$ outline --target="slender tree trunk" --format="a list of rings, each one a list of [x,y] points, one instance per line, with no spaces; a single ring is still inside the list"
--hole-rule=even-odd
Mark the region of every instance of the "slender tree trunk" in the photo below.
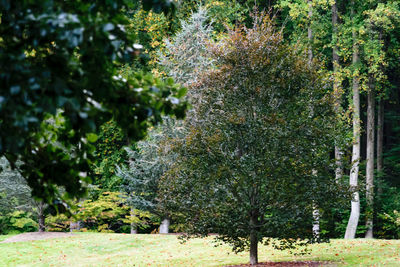
[[[159,233],[162,234],[167,234],[169,233],[170,219],[168,218],[164,218],[160,226]]]
[[[384,101],[383,96],[382,94],[379,98],[378,106],[377,123],[377,148],[376,146],[377,152],[377,173],[379,178],[382,177],[383,173],[383,145],[384,123]],[[380,30],[379,35],[379,39],[381,43],[383,38],[382,35],[382,31]],[[381,195],[382,193],[382,189],[380,185],[378,188],[378,194]],[[384,69],[382,65],[380,69],[383,74],[384,70]],[[385,45],[384,41],[383,44]]]
[[[130,230],[130,234],[137,234],[137,227],[136,223],[132,222],[131,221]],[[135,216],[134,208],[132,207],[131,206],[130,214],[132,221]]]
[[[383,170],[383,146],[384,116],[384,102],[383,97],[380,97],[379,100],[378,104],[377,125],[377,172],[379,177],[381,177]],[[378,193],[381,194],[382,192],[381,187],[378,188]]]
[[[340,113],[341,101],[343,91],[338,80],[337,74],[339,66],[339,62],[338,49],[336,44],[337,42],[337,31],[338,15],[336,1],[332,4],[332,38],[333,42],[332,55],[333,75],[334,79],[333,84],[333,91],[335,99],[335,109],[336,113]],[[340,181],[343,175],[343,152],[339,146],[335,144],[335,153],[336,169],[335,174],[336,182]]]
[[[45,232],[45,217],[44,213],[45,205],[42,201],[38,203],[38,220],[39,228],[39,232]]]
[[[258,264],[258,241],[256,229],[255,230],[257,223],[257,217],[256,219],[255,215],[252,215],[250,223],[252,229],[250,235],[250,264],[253,265]]]
[[[374,78],[370,76],[369,79],[368,102],[367,115],[367,155],[366,159],[367,163],[366,170],[366,198],[367,202],[366,219],[366,225],[367,231],[365,237],[368,238],[373,238],[373,216],[374,212],[373,208],[374,198],[374,154],[375,132],[375,82]]]
[[[309,22],[308,29],[308,39],[309,43],[308,48],[308,62],[310,66],[311,66],[313,58],[312,44],[313,40],[313,34],[311,26],[312,22],[312,0],[308,0],[308,9],[309,7],[308,14],[308,18]],[[318,206],[317,206],[313,204],[313,224],[312,229],[314,237],[318,239],[319,238],[320,230],[320,214]],[[313,175],[315,175],[317,171],[313,170]]]
[[[360,136],[361,125],[360,120],[360,100],[359,81],[359,77],[357,71],[353,77],[353,135],[352,158],[352,164],[350,174],[350,179],[349,184],[354,190],[358,185],[358,179],[360,156],[361,151]],[[356,190],[353,195],[353,198],[351,202],[351,212],[349,220],[346,229],[345,235],[345,239],[354,239],[355,237],[360,215],[360,209],[359,192]],[[352,61],[354,67],[359,63],[359,53],[358,46],[356,38],[357,38],[353,23],[352,39],[353,37],[353,57]],[[354,1],[352,1],[352,7],[351,14],[354,19]]]
[[[313,205],[313,226],[312,231],[313,229],[313,235],[315,239],[319,239],[320,235],[320,213],[319,209],[317,205]]]

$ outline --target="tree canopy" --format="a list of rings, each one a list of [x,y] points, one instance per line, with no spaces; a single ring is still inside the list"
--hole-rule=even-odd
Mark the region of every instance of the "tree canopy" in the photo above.
[[[65,187],[67,194],[79,196],[84,193],[82,187],[93,150],[92,142],[96,141],[96,129],[103,123],[113,118],[132,141],[144,138],[147,127],[160,121],[162,114],[183,117],[186,103],[179,100],[186,91],[170,79],[164,81],[151,75],[138,72],[125,78],[118,73],[122,64],[130,62],[141,46],[135,43],[135,37],[127,33],[124,26],[127,22],[124,12],[128,7],[129,1],[122,0],[89,2],[52,0],[38,1],[23,1],[1,1],[0,6],[1,13],[0,34],[0,82],[1,86],[0,105],[0,154],[5,155],[14,168],[17,160],[22,161],[19,169],[33,189],[33,195],[51,202],[58,193],[56,185]],[[47,127],[46,119],[59,113],[62,117],[56,134],[49,140],[43,137]],[[155,7],[161,10],[166,1],[145,1],[145,8]]]
[[[175,163],[163,179],[164,199],[171,209],[182,213],[186,218],[185,230],[188,234],[205,235],[215,232],[219,234],[217,239],[231,244],[237,252],[250,247],[251,263],[257,263],[257,244],[264,241],[268,243],[271,237],[277,237],[276,247],[284,248],[291,247],[299,237],[306,243],[316,239],[311,230],[312,212],[315,207],[327,208],[341,192],[331,175],[333,165],[330,158],[331,145],[335,137],[335,114],[331,97],[327,94],[326,83],[313,65],[307,66],[305,59],[283,42],[282,33],[275,30],[273,22],[266,16],[257,17],[253,28],[240,27],[233,31],[219,44],[212,47],[216,68],[203,73],[200,80],[192,89],[200,93],[193,103],[197,120],[186,119],[188,134],[182,140],[176,140],[174,152],[179,153]]]

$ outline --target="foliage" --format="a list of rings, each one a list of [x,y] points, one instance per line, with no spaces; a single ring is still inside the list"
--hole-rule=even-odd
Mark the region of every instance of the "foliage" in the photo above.
[[[382,226],[382,230],[386,232],[391,232],[394,238],[397,239],[400,237],[400,212],[396,210],[392,210],[394,211],[390,214],[386,213],[382,214],[378,214],[378,216],[383,222]]]
[[[0,213],[8,213],[14,210],[20,210],[31,211],[33,203],[31,196],[31,190],[23,178],[16,170],[12,170],[7,160],[4,157],[0,159],[0,167],[2,170],[0,174]]]
[[[165,117],[163,124],[149,131],[148,137],[144,140],[137,143],[135,149],[127,149],[129,160],[129,168],[118,168],[118,175],[124,180],[124,191],[129,194],[129,202],[132,206],[141,210],[149,210],[153,212],[162,212],[162,207],[160,207],[158,194],[159,180],[170,167],[175,160],[175,156],[167,151],[167,145],[173,138],[177,138],[182,134],[180,129],[183,128],[179,122]]]
[[[213,29],[207,22],[208,19],[207,10],[201,7],[199,7],[197,12],[193,13],[187,21],[181,21],[181,30],[170,40],[165,40],[165,48],[159,52],[159,63],[162,67],[162,70],[169,76],[173,77],[175,81],[184,84],[185,86],[189,86],[193,83],[197,82],[200,73],[212,67],[213,62],[210,57],[207,47],[211,43],[212,39],[211,37]]]
[[[116,166],[124,164],[127,159],[127,155],[123,147],[127,145],[127,140],[122,131],[114,121],[110,120],[101,126],[95,146],[96,146],[95,156],[96,160],[93,167],[94,177],[93,183],[98,186],[103,191],[117,191],[121,185],[121,179],[116,174]]]
[[[128,224],[135,223],[139,228],[143,228],[147,227],[146,223],[146,219],[150,218],[151,214],[147,212],[143,212],[135,208],[133,217],[130,213],[130,208],[126,203],[125,197],[119,192],[103,192],[97,200],[86,200],[81,204],[78,212],[75,216],[77,220],[82,221],[87,229],[97,230],[100,232],[113,232],[124,224]]]
[[[293,48],[284,44],[281,32],[275,31],[272,21],[265,15],[255,19],[254,29],[242,27],[230,32],[228,37],[213,49],[217,69],[208,71],[196,85],[200,98],[194,100],[196,113],[199,119],[188,125],[188,135],[182,140],[176,140],[175,150],[178,155],[176,162],[162,182],[165,203],[172,209],[183,213],[186,217],[186,230],[188,234],[206,235],[213,232],[218,233],[217,239],[232,245],[236,252],[250,247],[250,242],[274,242],[276,247],[283,249],[293,247],[293,243],[304,244],[315,238],[311,231],[312,219],[311,215],[314,205],[322,209],[329,207],[333,199],[337,199],[341,191],[331,178],[330,146],[335,135],[335,117],[330,100],[326,93],[325,83],[313,66],[307,67],[305,60],[297,55]],[[274,241],[269,237],[278,237]]]
[[[378,188],[376,195],[375,208],[377,216],[376,217],[375,231],[376,237],[380,238],[389,239],[396,239],[400,238],[399,224],[400,198],[400,191],[398,187],[393,187],[382,179],[382,178],[378,180],[377,187]]]
[[[69,231],[71,222],[73,222],[73,218],[70,217],[63,213],[58,214],[46,216],[45,220],[46,230],[52,232],[62,232]]]
[[[21,210],[15,210],[15,211],[3,214],[4,213],[0,213],[0,234],[8,234],[13,233],[30,232],[37,231],[38,227],[38,223],[34,219],[32,213]]]
[[[21,172],[33,189],[33,196],[44,198],[50,204],[57,194],[55,185],[64,187],[69,195],[83,196],[84,192],[81,181],[82,173],[89,170],[92,147],[88,144],[95,139],[96,128],[113,117],[118,124],[132,141],[142,139],[149,125],[161,121],[161,114],[183,116],[186,104],[178,100],[181,88],[173,84],[173,80],[163,81],[142,73],[137,73],[133,77],[123,78],[116,75],[119,66],[134,55],[135,39],[125,31],[124,25],[128,22],[122,11],[127,8],[128,1],[123,0],[88,3],[80,1],[65,2],[60,0],[26,1],[2,1],[0,5],[2,12],[0,28],[1,93],[0,100],[0,154],[5,155],[14,168],[17,159],[21,161]],[[40,142],[43,127],[47,118],[56,114],[62,108],[64,122],[56,137],[57,143],[62,144],[64,150],[53,142]],[[166,3],[166,1],[155,3],[145,1],[146,7]],[[74,153],[70,154],[64,152],[74,147]]]
[[[129,194],[131,205],[137,208],[163,214],[165,210],[159,202],[158,192],[160,179],[176,160],[176,156],[171,150],[170,144],[172,139],[184,137],[183,122],[166,117],[161,125],[150,130],[147,138],[139,143],[132,149],[128,150],[129,161],[130,163],[128,168],[120,167],[118,174],[124,181],[124,191]],[[206,25],[207,17],[206,10],[200,7],[199,10],[191,15],[187,22],[181,21],[182,28],[171,40],[167,40],[164,50],[159,51],[160,64],[163,71],[169,76],[173,77],[175,81],[183,84],[189,87],[188,99],[196,92],[191,89],[191,85],[197,81],[202,71],[211,68],[213,62],[206,47],[210,43],[212,27]],[[175,216],[170,211],[169,216]]]
[[[246,1],[224,0],[217,1],[215,0],[198,0],[194,1],[182,1],[176,13],[176,20],[172,21],[172,27],[178,29],[182,28],[182,22],[188,18],[194,13],[199,12],[199,8],[204,8],[208,10],[209,17],[207,23],[214,25],[214,30],[215,35],[225,32],[227,27],[233,27],[238,24],[242,23],[248,16],[249,7],[248,3],[242,3],[245,2],[252,2],[253,5],[255,1]]]
[[[155,66],[157,60],[157,56],[156,51],[162,49],[164,46],[163,39],[167,37],[169,32],[169,22],[164,14],[158,14],[152,11],[146,11],[142,9],[138,9],[132,16],[129,22],[128,26],[127,31],[137,36],[139,41],[144,44],[142,58],[144,58],[144,62],[140,65],[146,68],[148,64],[150,68]]]

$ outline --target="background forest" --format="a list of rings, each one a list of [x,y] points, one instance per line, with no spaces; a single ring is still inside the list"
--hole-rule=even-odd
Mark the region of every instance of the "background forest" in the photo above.
[[[243,233],[232,229],[241,229],[240,214],[253,214],[227,193],[231,189],[258,184],[267,201],[300,192],[303,187],[316,188],[314,193],[300,195],[303,199],[284,202],[285,210],[277,204],[263,213],[278,219],[274,225],[285,228],[283,235],[278,228],[266,234],[262,228],[256,230],[270,237],[294,237],[303,231],[313,239],[369,237],[388,239],[400,238],[400,5],[398,1],[281,0],[271,1],[200,0],[178,2],[173,13],[151,11],[138,1],[124,11],[125,31],[135,37],[135,56],[128,63],[118,66],[116,77],[151,84],[164,82],[159,88],[178,85],[185,87],[169,100],[176,105],[186,90],[185,100],[192,104],[183,120],[163,115],[161,123],[150,126],[144,139],[136,143],[122,128],[117,115],[108,117],[90,138],[93,142],[93,158],[88,167],[88,176],[92,182],[88,186],[87,194],[68,201],[68,213],[56,213],[67,203],[55,199],[49,206],[44,198],[32,198],[30,187],[15,167],[22,163],[1,158],[0,191],[0,234],[33,231],[68,231],[72,230],[127,233],[155,233],[184,232],[205,235],[216,229],[226,229],[222,241],[229,242],[239,251],[250,244],[240,242]],[[279,75],[284,72],[291,84],[308,89],[296,100],[297,106],[271,104],[257,106],[257,88],[272,82],[262,75],[266,70]],[[265,189],[274,187],[259,181],[256,174],[245,167],[255,165],[267,170],[260,175],[268,176],[271,172],[287,185],[275,191]],[[287,68],[278,69],[285,61],[260,51],[269,45],[276,53],[290,54],[295,62],[303,62],[304,66],[296,68],[288,63]],[[62,131],[63,117],[59,114],[47,119],[48,128],[43,135],[53,137],[48,132]],[[269,132],[251,116],[262,112],[279,125]],[[254,177],[253,180],[234,181],[239,185],[227,185],[225,174],[239,172],[232,176]],[[264,149],[279,163],[265,162],[255,155]],[[244,103],[252,101],[258,110],[244,114]],[[289,158],[293,167],[288,176],[280,164]],[[293,112],[293,123],[283,124],[278,119]],[[251,90],[244,92],[231,91],[242,82]],[[269,97],[279,91],[268,91],[261,103],[273,103]],[[307,220],[292,222],[288,215],[294,213]],[[214,73],[222,63],[227,69],[221,77]],[[284,86],[284,80],[276,80],[269,88]],[[322,103],[328,94],[331,100],[331,110]],[[237,147],[236,143],[247,143],[251,139],[251,147]],[[325,205],[321,198],[331,196],[331,205]],[[211,110],[222,110],[225,115],[216,115]],[[216,203],[206,202],[206,197],[212,197]],[[313,125],[301,132],[301,125]],[[345,188],[350,188],[351,196],[346,195]],[[291,246],[280,242],[277,247]],[[224,105],[213,107],[220,100]],[[245,42],[243,49],[234,50]],[[60,186],[58,190],[62,193],[66,189]],[[242,73],[256,73],[253,77]],[[222,88],[217,93],[211,88]],[[68,147],[63,150],[73,155]],[[287,100],[293,94],[287,91]],[[295,232],[289,225],[296,226]]]

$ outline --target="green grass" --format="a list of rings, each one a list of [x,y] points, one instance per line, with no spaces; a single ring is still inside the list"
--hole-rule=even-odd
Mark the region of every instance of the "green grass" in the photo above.
[[[113,234],[80,233],[72,237],[43,240],[0,244],[0,266],[219,266],[231,264],[248,263],[248,253],[233,254],[227,246],[214,247],[211,237],[206,239],[194,239],[182,245],[175,235],[135,235]],[[355,241],[335,240],[328,244],[320,244],[311,246],[312,250],[311,254],[303,256],[294,256],[287,252],[277,251],[262,245],[259,249],[259,261],[284,261],[303,260],[334,261],[340,266],[400,266],[400,240],[389,241],[385,240],[364,240],[360,239]],[[0,236],[0,240],[4,240],[5,236]]]

